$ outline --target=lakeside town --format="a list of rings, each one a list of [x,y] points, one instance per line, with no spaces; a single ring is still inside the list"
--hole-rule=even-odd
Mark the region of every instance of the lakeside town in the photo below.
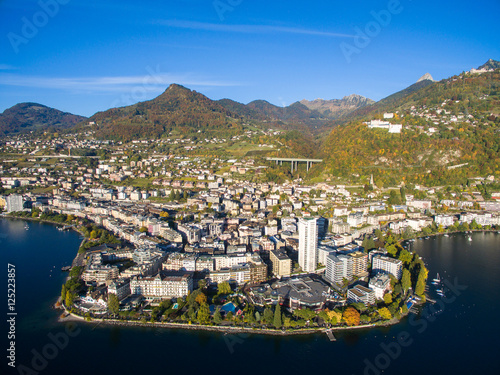
[[[261,158],[245,157],[231,159],[189,156],[191,140],[177,140],[179,154],[157,155],[148,148],[157,142],[137,141],[126,144],[94,140],[88,135],[81,141],[74,135],[42,140],[23,135],[9,137],[2,144],[3,161],[0,167],[2,190],[0,205],[8,216],[59,223],[61,230],[73,228],[83,234],[83,240],[59,299],[67,311],[87,319],[104,318],[128,321],[183,323],[205,325],[284,329],[370,325],[397,321],[417,303],[425,300],[427,271],[422,260],[400,241],[447,231],[492,230],[500,227],[500,195],[487,191],[488,183],[495,183],[493,176],[473,180],[465,186],[379,188],[373,184],[348,186],[330,182],[308,183],[299,177],[288,183],[265,182],[265,171],[274,165]],[[104,151],[100,157],[70,155],[72,148]],[[15,151],[24,153],[16,157],[4,156]]]

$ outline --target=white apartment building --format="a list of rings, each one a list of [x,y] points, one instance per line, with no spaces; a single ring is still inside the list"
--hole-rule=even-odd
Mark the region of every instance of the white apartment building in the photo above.
[[[193,290],[193,280],[191,274],[185,274],[181,276],[163,276],[158,275],[154,277],[135,277],[130,282],[130,289],[132,294],[139,295],[152,299],[157,298],[162,299],[187,296],[189,292]]]
[[[372,258],[372,270],[373,274],[382,273],[391,274],[399,280],[401,278],[403,265],[401,260],[396,259],[385,256],[377,255]]]
[[[300,218],[298,223],[299,233],[299,246],[298,257],[300,266],[304,272],[315,272],[318,260],[317,247],[318,236],[317,227],[317,218]]]
[[[24,211],[23,210],[23,203],[24,205],[23,197],[20,195],[11,194],[5,198],[6,204],[6,209],[7,213],[12,212]]]
[[[444,227],[452,226],[454,222],[454,217],[450,215],[437,215],[433,218],[437,226],[441,225]]]
[[[391,289],[390,278],[388,274],[380,274],[370,279],[369,284],[369,288],[373,290],[375,293],[375,298],[378,299],[383,299],[384,296],[386,292],[390,292]]]
[[[326,267],[325,278],[331,283],[341,285],[344,279],[350,280],[352,278],[353,266],[353,260],[350,256],[342,254],[334,255],[336,254],[329,254],[326,259]]]
[[[125,298],[130,295],[130,281],[127,279],[123,279],[121,280],[116,280],[111,282],[108,287],[108,294],[115,294],[120,302],[122,300]]]
[[[363,224],[363,212],[361,212],[357,211],[359,212],[354,212],[349,214],[347,219],[347,223],[352,227],[357,227]]]
[[[356,303],[360,302],[366,305],[371,305],[375,303],[375,292],[371,288],[367,288],[361,285],[356,285],[356,286],[348,290],[347,297],[347,301],[350,303]]]

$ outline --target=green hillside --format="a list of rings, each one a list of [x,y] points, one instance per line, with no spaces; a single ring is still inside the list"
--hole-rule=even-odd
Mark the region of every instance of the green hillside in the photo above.
[[[393,112],[397,115],[390,122],[402,124],[404,128],[400,134],[391,134],[385,129],[370,129],[359,119],[340,125],[331,132],[323,143],[323,152],[327,160],[325,164],[325,173],[337,176],[342,176],[366,182],[372,173],[377,185],[386,186],[398,184],[402,182],[417,184],[436,185],[454,183],[462,183],[471,177],[493,175],[499,176],[500,170],[500,69],[493,72],[478,74],[467,73],[431,84],[389,103],[378,103],[371,113],[365,114],[364,120],[381,119],[383,112]]]
[[[95,114],[88,120],[97,122],[96,135],[101,138],[128,140],[144,138],[155,139],[173,133],[184,136],[201,137],[228,137],[243,133],[242,118],[201,94],[178,85],[171,85],[164,93],[152,100],[138,103],[127,107],[115,108]]]
[[[0,135],[5,135],[15,133],[33,131],[58,131],[71,128],[81,121],[85,120],[85,117],[76,115],[70,113],[64,112],[36,103],[19,103],[0,114]]]

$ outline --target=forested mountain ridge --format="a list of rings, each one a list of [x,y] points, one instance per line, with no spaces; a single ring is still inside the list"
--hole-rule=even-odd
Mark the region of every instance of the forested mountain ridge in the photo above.
[[[15,133],[33,131],[44,131],[48,130],[57,131],[63,129],[69,129],[85,119],[84,117],[65,112],[36,103],[31,103],[20,103],[5,110],[0,116],[0,135],[5,135]]]
[[[326,158],[325,173],[337,176],[357,176],[366,182],[372,173],[377,185],[394,185],[402,182],[416,184],[446,184],[454,182],[462,182],[468,178],[476,176],[498,175],[500,171],[500,69],[480,74],[463,73],[428,85],[388,103],[378,102],[370,113],[338,126],[324,140],[322,150]],[[383,112],[394,112],[395,116],[390,122],[403,124],[403,131],[399,134],[391,134],[385,129],[369,129],[364,122],[373,119],[383,119]]]
[[[166,91],[154,99],[129,106],[117,108],[113,108],[103,112],[98,112],[88,120],[96,123],[96,135],[101,138],[128,140],[143,138],[158,138],[166,134],[174,132],[180,135],[189,136],[196,134],[205,137],[212,137],[217,135],[230,136],[243,133],[243,127],[239,115],[235,114],[218,103],[195,91],[190,90],[180,85],[172,84]]]

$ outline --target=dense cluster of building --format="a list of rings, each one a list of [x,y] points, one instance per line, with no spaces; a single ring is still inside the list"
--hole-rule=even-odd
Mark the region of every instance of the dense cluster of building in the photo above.
[[[372,304],[390,290],[390,276],[401,279],[402,263],[378,249],[367,253],[361,246],[364,235],[372,235],[376,229],[389,229],[394,233],[417,232],[433,224],[445,228],[460,223],[475,223],[485,226],[500,225],[500,196],[493,195],[489,201],[474,193],[455,193],[446,199],[418,199],[407,193],[403,204],[392,205],[384,193],[368,192],[362,196],[343,186],[326,183],[305,186],[299,182],[282,184],[251,182],[237,178],[251,170],[257,174],[267,167],[257,165],[253,159],[231,160],[204,160],[192,157],[154,154],[144,159],[127,157],[126,148],[145,147],[139,140],[129,145],[114,144],[114,155],[94,162],[92,167],[71,164],[71,155],[57,159],[57,172],[39,164],[44,159],[34,155],[45,147],[68,149],[82,147],[97,151],[104,144],[99,141],[83,141],[67,138],[62,145],[18,139],[3,144],[3,150],[17,148],[27,154],[27,161],[35,164],[31,167],[9,167],[8,161],[0,166],[0,181],[3,188],[14,192],[0,197],[0,205],[7,213],[32,210],[49,211],[89,219],[128,243],[124,247],[97,246],[87,251],[82,280],[100,290],[116,294],[121,301],[130,296],[140,296],[154,302],[168,298],[184,296],[197,287],[199,279],[212,283],[230,282],[239,286],[252,285],[251,294],[255,303],[281,302],[292,308],[304,306],[318,309],[330,300]],[[122,181],[132,176],[151,179],[151,185],[141,189],[123,186]],[[15,194],[15,190],[33,187],[54,186],[51,194]],[[399,133],[402,128],[387,121],[371,120],[369,127],[387,128],[389,132]],[[175,140],[183,147],[192,147],[191,141]],[[416,187],[433,196],[435,190]],[[435,210],[444,207],[447,214],[436,214]],[[384,114],[384,120],[392,119],[394,114]],[[222,165],[226,169],[221,173],[214,172]],[[453,212],[449,210],[463,210],[467,212]],[[163,198],[160,204],[155,198]]]

